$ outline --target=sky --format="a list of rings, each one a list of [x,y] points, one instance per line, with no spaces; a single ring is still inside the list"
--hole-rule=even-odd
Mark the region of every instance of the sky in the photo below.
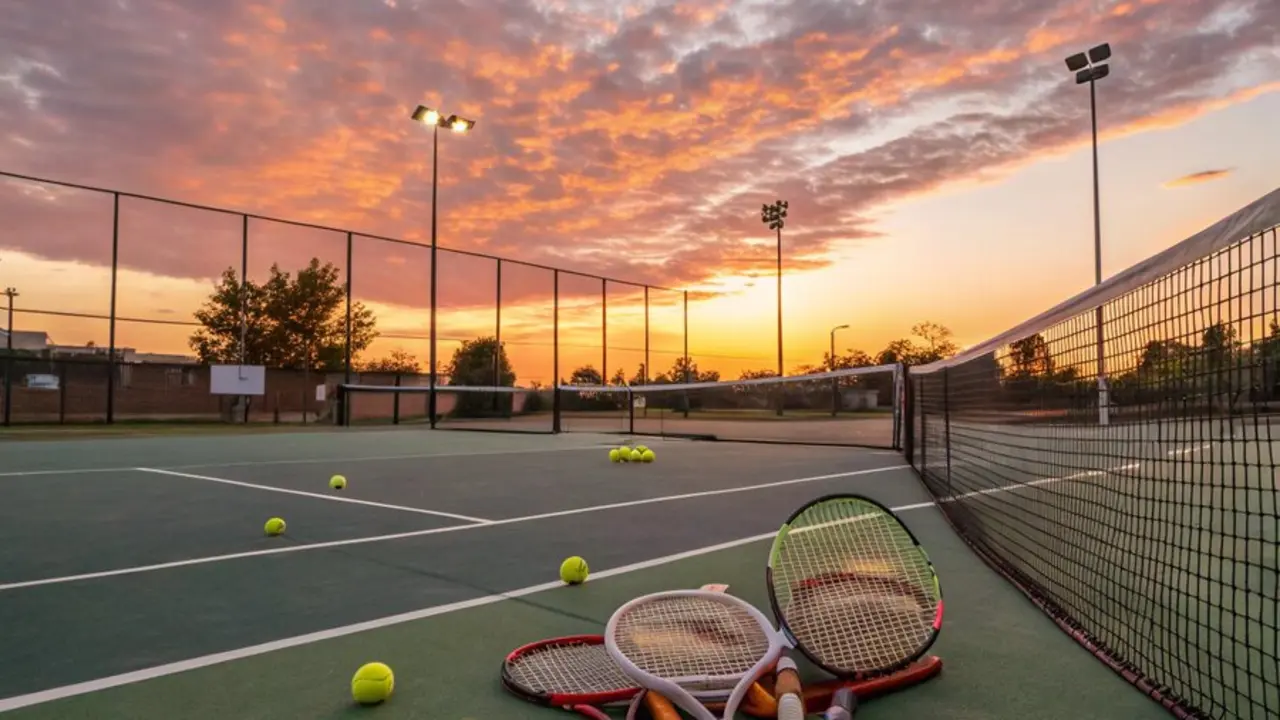
[[[353,231],[352,294],[376,312],[382,335],[364,355],[373,358],[399,348],[426,359],[433,138],[408,115],[420,103],[477,121],[472,133],[439,137],[438,240],[442,247],[504,257],[501,291],[494,260],[443,253],[438,270],[442,358],[465,339],[500,331],[522,381],[551,382],[551,272],[519,261],[659,286],[650,292],[649,341],[653,372],[663,371],[684,351],[683,291],[688,291],[689,355],[726,376],[776,366],[776,237],[759,219],[762,202],[789,202],[782,242],[785,368],[820,362],[837,325],[836,348],[876,352],[923,320],[945,324],[961,346],[978,343],[1094,283],[1089,94],[1068,72],[1062,58],[1106,40],[1113,48],[1111,75],[1097,85],[1103,273],[1108,276],[1183,239],[1276,187],[1280,148],[1274,130],[1280,110],[1280,4],[1263,0],[916,0],[709,0],[622,2],[575,0],[111,0],[29,0],[0,8],[0,170]],[[125,197],[120,208],[117,316],[158,322],[117,322],[116,344],[153,352],[186,353],[191,317],[224,268],[240,266],[242,218]],[[19,289],[18,308],[106,316],[110,310],[111,195],[0,179],[0,284]],[[645,356],[644,297],[638,287],[561,274],[561,376],[585,362],[633,373]],[[248,274],[261,279],[274,261],[293,271],[315,256],[346,269],[346,234],[250,220]],[[18,313],[16,328],[48,331],[59,344],[107,343],[107,320]],[[361,233],[419,244],[381,242]]]

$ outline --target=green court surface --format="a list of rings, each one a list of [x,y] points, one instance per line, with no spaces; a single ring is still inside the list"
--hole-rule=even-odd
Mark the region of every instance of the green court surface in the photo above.
[[[563,634],[600,632],[614,608],[637,594],[718,582],[766,609],[763,569],[768,539],[789,510],[822,493],[863,492],[899,509],[937,563],[947,603],[946,625],[934,652],[944,660],[943,674],[919,687],[867,703],[860,718],[1154,718],[1168,715],[1070,640],[1017,591],[985,567],[951,531],[899,454],[852,449],[657,440],[654,465],[610,465],[604,451],[620,438],[594,435],[515,436],[415,429],[397,430],[18,443],[0,445],[0,627],[0,714],[22,718],[433,718],[466,719],[567,717],[513,699],[497,680],[503,655],[525,642]],[[360,664],[377,659],[396,670],[396,694],[383,706],[361,709],[349,699],[349,677]],[[594,576],[581,587],[562,587],[555,578],[560,559],[575,553],[588,557]],[[266,538],[261,523],[274,514],[290,522],[285,537]],[[345,474],[351,484],[340,494],[326,487],[331,473]]]

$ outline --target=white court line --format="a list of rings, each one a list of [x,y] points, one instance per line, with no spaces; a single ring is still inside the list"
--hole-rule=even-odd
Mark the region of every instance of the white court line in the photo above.
[[[361,505],[459,520],[477,524],[486,524],[494,522],[488,519],[440,511],[377,502],[265,485],[235,480],[147,467],[137,467],[133,470],[150,473],[223,484],[271,492],[294,495],[329,501]]]
[[[164,465],[163,468],[177,470],[228,467],[244,467],[301,464],[319,464],[461,457],[485,455],[502,455],[593,450],[598,451],[615,445],[603,444],[591,446],[578,446],[558,448],[534,448],[519,450],[475,451],[344,457],[306,458],[171,465]],[[135,470],[134,466],[123,467],[35,470],[0,472],[0,477],[13,477],[124,472]]]
[[[910,465],[897,465],[848,472],[787,480],[748,486],[704,491],[585,507],[471,524],[429,529],[377,536],[314,543],[204,557],[67,576],[0,584],[0,591],[4,591],[135,574],[246,558],[316,550],[479,529],[628,507],[744,492],[896,470],[907,469]]]
[[[161,665],[130,672],[50,689],[0,700],[0,713],[75,696],[141,682],[166,676],[367,631],[483,606],[563,587],[563,583],[556,581],[526,587],[511,591],[379,618],[367,621]],[[774,531],[591,573],[591,582],[664,565],[740,546],[771,539],[777,535]],[[933,502],[923,502],[891,508],[895,513],[932,507]]]

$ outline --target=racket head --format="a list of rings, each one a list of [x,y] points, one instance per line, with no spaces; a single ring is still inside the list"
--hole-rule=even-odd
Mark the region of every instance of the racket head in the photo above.
[[[940,583],[932,564],[916,537],[886,505],[857,494],[834,494],[817,498],[794,511],[775,536],[766,573],[771,606],[790,643],[817,666],[840,678],[864,678],[895,672],[923,656],[936,640],[942,625],[943,603]]]
[[[641,686],[661,694],[700,720],[714,720],[714,715],[696,698],[695,693],[705,696],[730,691],[724,707],[724,717],[732,717],[758,677],[774,664],[783,650],[783,641],[766,615],[742,599],[722,593],[693,590],[676,590],[640,596],[619,607],[608,621],[605,634],[606,648],[622,672]]]
[[[639,686],[621,671],[608,652],[602,635],[574,635],[542,640],[524,645],[514,650],[504,659],[501,675],[503,686],[513,694],[529,702],[544,706],[571,709],[584,705],[599,706],[625,702],[640,692]]]

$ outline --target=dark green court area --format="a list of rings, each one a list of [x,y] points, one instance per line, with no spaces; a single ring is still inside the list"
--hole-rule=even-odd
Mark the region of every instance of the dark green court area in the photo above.
[[[899,509],[937,562],[947,600],[947,623],[935,651],[946,664],[942,675],[918,688],[868,703],[864,717],[1033,718],[1147,718],[1164,713],[1073,643],[1005,581],[988,570],[951,532],[899,454],[840,448],[651,440],[659,459],[652,465],[611,465],[605,454],[620,438],[589,434],[531,437],[415,429],[250,436],[87,440],[0,445],[0,522],[9,541],[0,546],[0,710],[18,718],[549,718],[560,716],[507,697],[497,681],[504,653],[528,641],[567,633],[600,632],[613,609],[639,593],[719,582],[766,608],[763,576],[767,539],[791,509],[822,493],[859,491]],[[369,711],[352,706],[347,686],[354,668],[373,659],[389,663],[398,674],[392,701]],[[589,559],[594,577],[582,587],[561,588],[555,574],[562,558],[576,553]],[[289,523],[283,537],[265,537],[261,525],[274,515]],[[326,483],[337,472],[350,482],[340,493]]]

